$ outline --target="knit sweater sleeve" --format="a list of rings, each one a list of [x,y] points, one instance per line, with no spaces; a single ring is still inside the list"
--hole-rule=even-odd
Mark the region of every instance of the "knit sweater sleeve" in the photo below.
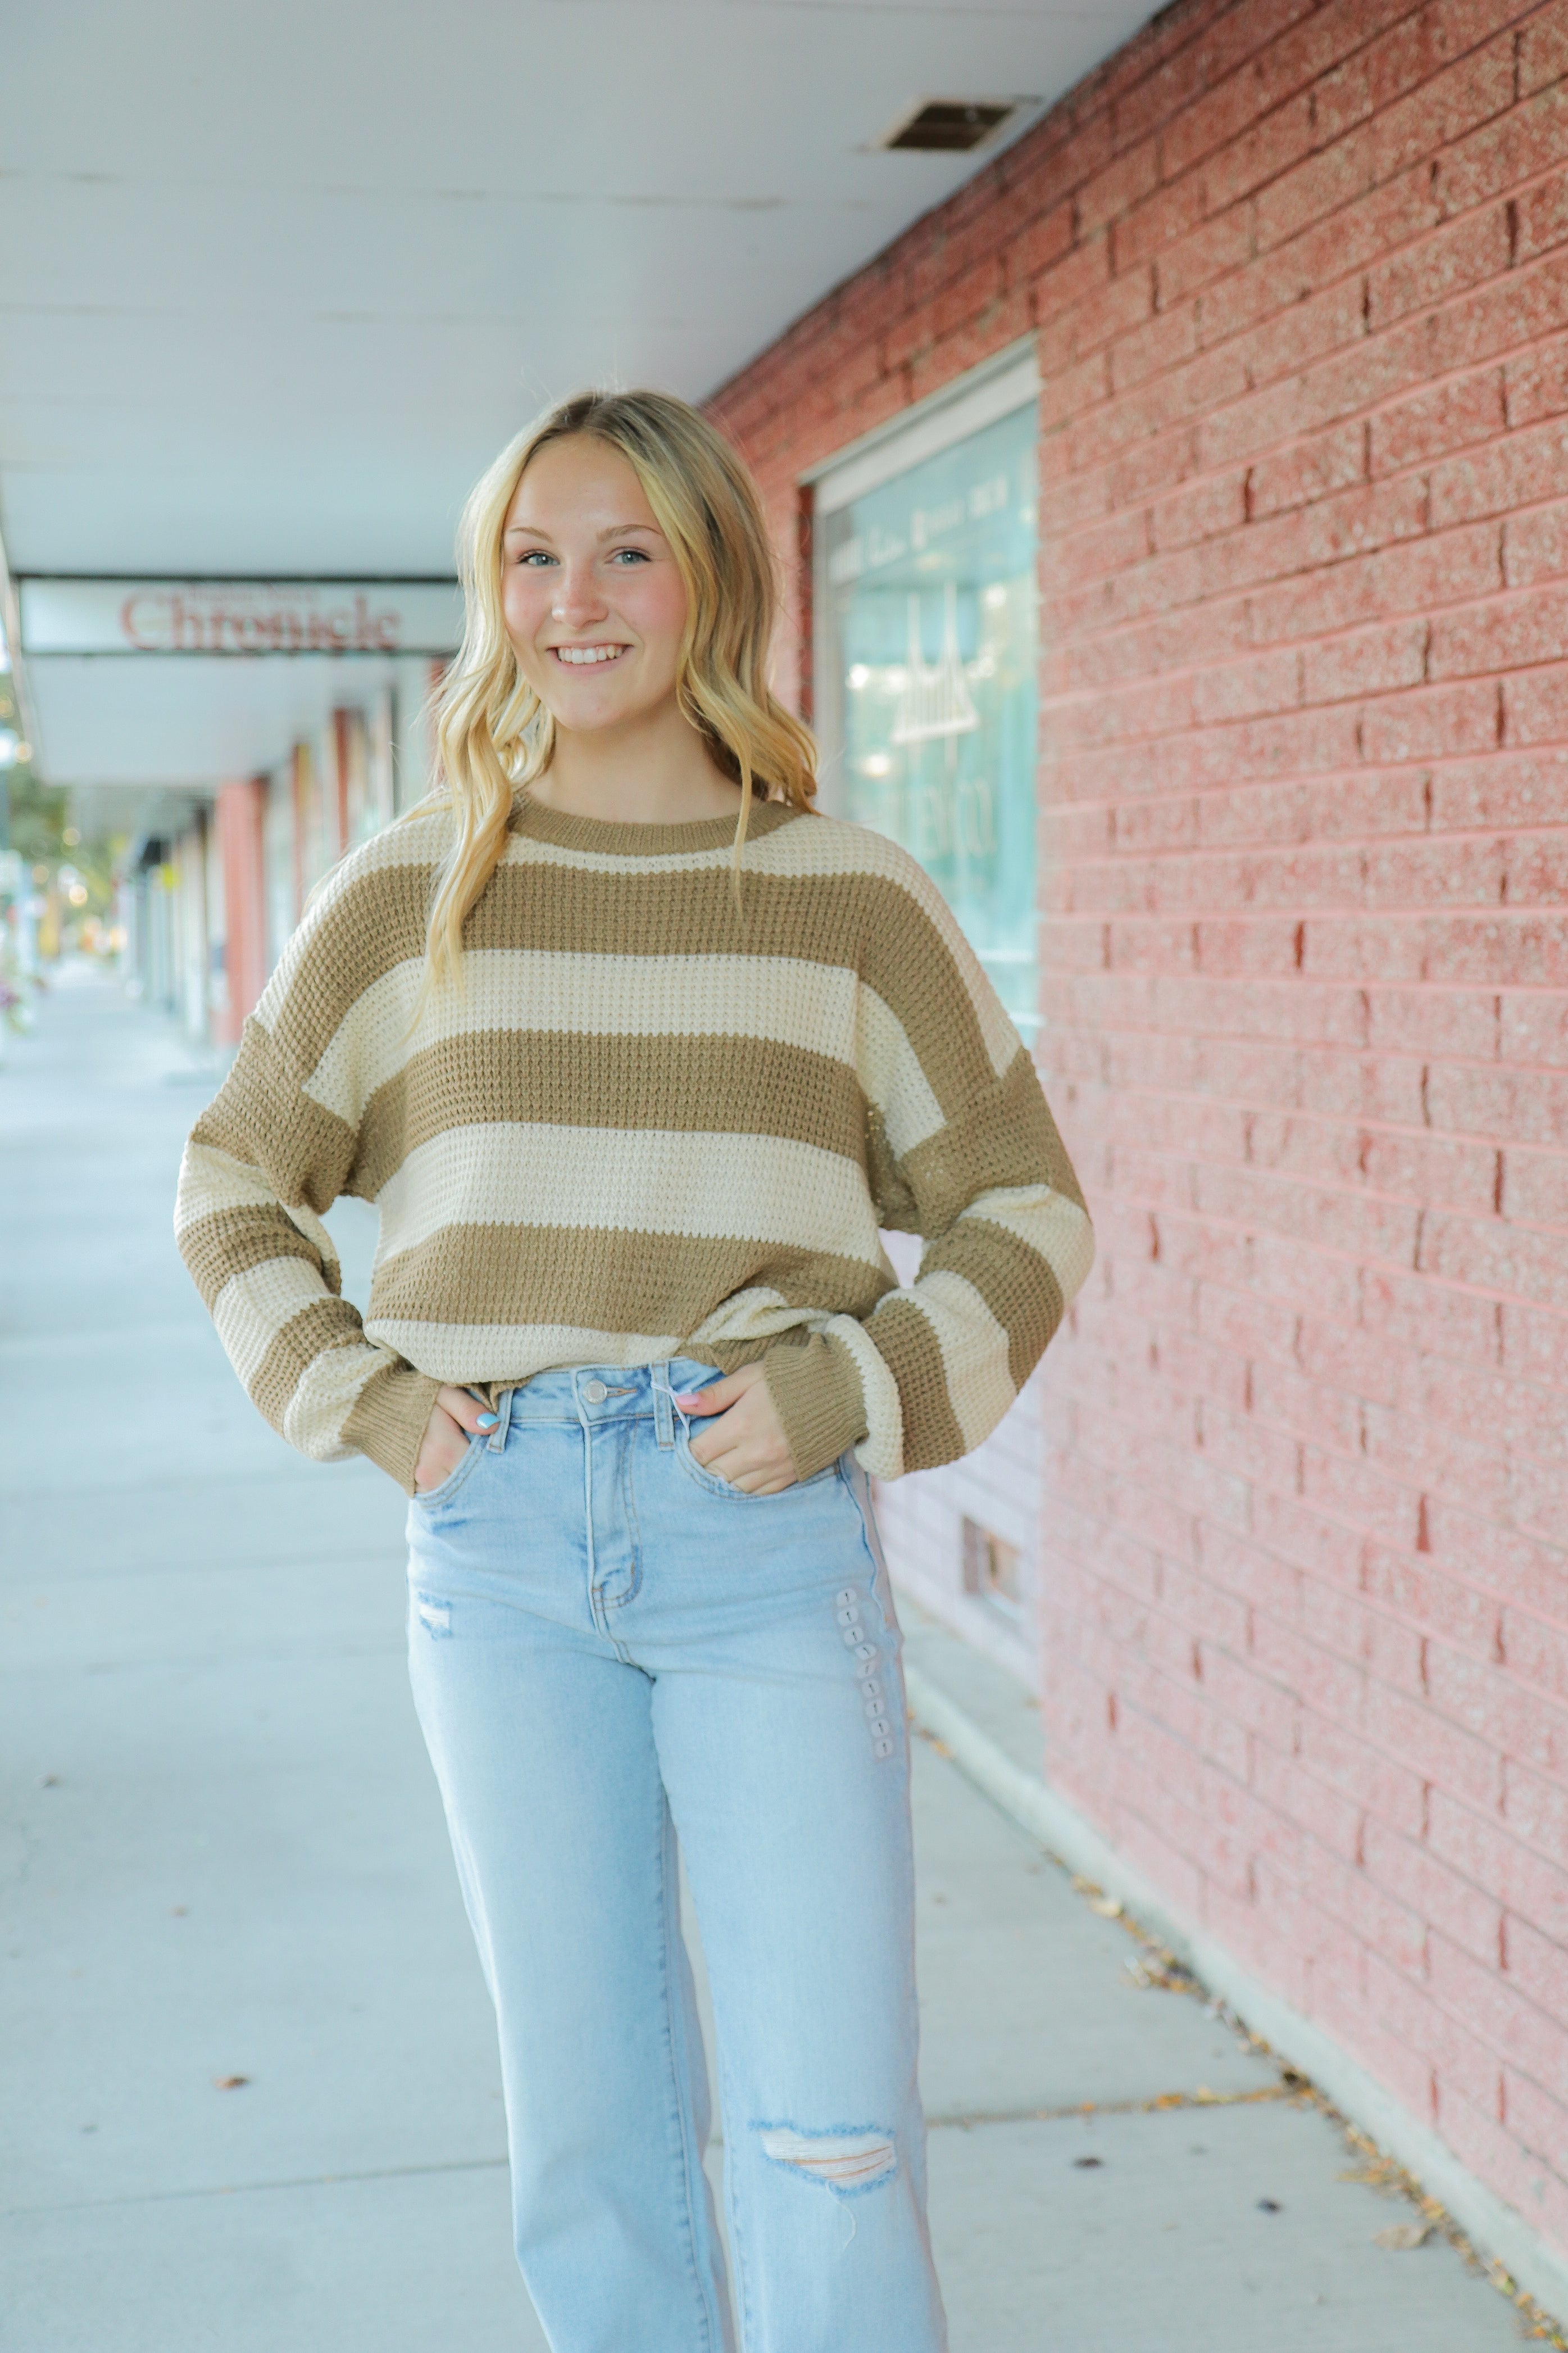
[[[334,1038],[339,1059],[352,1053],[356,969],[353,873],[329,886],[297,933],[244,1034],[235,1063],[219,1092],[192,1130],[183,1160],[175,1214],[177,1245],[215,1322],[226,1353],[253,1401],[280,1435],[311,1459],[326,1461],[363,1452],[412,1494],[415,1461],[439,1384],[365,1335],[358,1310],[342,1296],[338,1258],[322,1218],[350,1179],[358,1139],[354,1125],[311,1095],[312,1039]]]
[[[1017,1396],[1088,1275],[1095,1254],[1091,1220],[1029,1055],[942,898],[913,860],[900,860],[909,913],[869,945],[862,976],[860,1074],[868,1106],[868,1174],[882,1226],[918,1234],[924,1243],[915,1281],[886,1292],[865,1319],[833,1315],[801,1346],[774,1345],[765,1358],[768,1384],[800,1477],[807,1477],[852,1443],[866,1469],[883,1479],[954,1460],[983,1441]]]

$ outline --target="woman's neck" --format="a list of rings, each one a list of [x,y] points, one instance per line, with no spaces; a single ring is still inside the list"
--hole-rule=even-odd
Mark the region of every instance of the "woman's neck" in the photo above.
[[[563,814],[606,821],[648,825],[689,823],[740,812],[740,787],[721,775],[696,729],[678,711],[622,729],[574,733],[557,727],[551,764],[528,787],[532,799]]]

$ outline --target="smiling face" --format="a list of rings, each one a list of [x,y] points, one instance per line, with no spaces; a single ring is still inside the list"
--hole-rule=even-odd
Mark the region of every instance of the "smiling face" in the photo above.
[[[656,521],[635,470],[617,450],[585,434],[549,442],[528,464],[508,512],[501,546],[503,616],[519,667],[563,731],[585,733],[646,722],[675,709],[679,650],[688,608],[687,593],[671,547]]]

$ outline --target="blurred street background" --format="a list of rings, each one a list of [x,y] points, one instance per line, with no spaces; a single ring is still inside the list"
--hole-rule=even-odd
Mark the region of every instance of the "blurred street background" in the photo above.
[[[1568,2325],[1568,0],[553,0],[234,12],[65,4],[0,22],[6,129],[0,247],[0,2353],[541,2346],[510,2258],[491,2030],[401,1667],[401,1499],[371,1466],[304,1463],[248,1408],[172,1248],[177,1156],[315,882],[430,787],[427,700],[460,628],[452,533],[472,479],[539,406],[588,382],[657,383],[707,405],[763,486],[784,594],[775,682],[821,737],[824,807],[900,838],[937,880],[1035,1052],[1096,1215],[1097,1270],[1039,1374],[975,1454],[883,1493],[916,1720],[933,2220],[958,2353],[1158,2344],[1171,2353],[1484,2353]],[[334,1211],[351,1292],[368,1286],[374,1213]]]

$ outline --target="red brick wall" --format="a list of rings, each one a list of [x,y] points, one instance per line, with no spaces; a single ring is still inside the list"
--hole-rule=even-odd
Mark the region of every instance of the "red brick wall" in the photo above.
[[[1342,2042],[1549,2237],[1568,2244],[1568,6],[1563,0],[1196,0],[1166,12],[1032,134],[814,311],[721,394],[716,406],[764,476],[784,550],[796,549],[798,470],[1031,329],[1042,365],[1044,1069],[1098,1217],[1100,1265],[1045,1377],[1044,1691],[1050,1774],[1184,1908]]]

